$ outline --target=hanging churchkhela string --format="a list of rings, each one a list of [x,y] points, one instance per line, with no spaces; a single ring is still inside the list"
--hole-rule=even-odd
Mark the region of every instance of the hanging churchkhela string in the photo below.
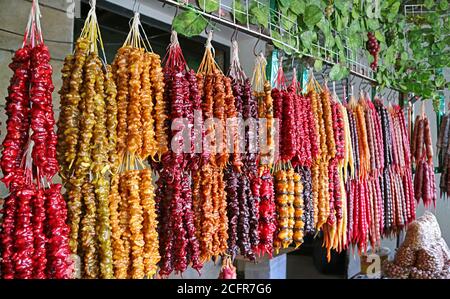
[[[276,221],[276,210],[273,178],[271,172],[271,168],[274,162],[276,151],[275,134],[277,129],[273,113],[273,102],[271,94],[271,87],[270,83],[267,79],[266,70],[267,62],[262,53],[255,58],[255,63],[252,81],[253,91],[253,103],[258,105],[259,128],[259,133],[263,138],[259,138],[259,150],[260,154],[259,169],[259,211],[258,228],[259,244],[254,250],[260,257],[267,253],[271,257],[273,253],[273,246],[274,234],[277,228]],[[266,136],[265,142],[263,137]]]
[[[163,277],[168,276],[173,270],[177,273],[183,273],[189,264],[198,271],[202,268],[197,231],[194,221],[194,217],[198,217],[198,195],[193,193],[193,185],[191,181],[190,173],[199,170],[200,156],[194,151],[197,138],[201,138],[201,132],[192,127],[196,113],[201,113],[201,99],[199,94],[195,72],[188,69],[179,44],[176,32],[172,30],[171,43],[168,48],[168,52],[164,60],[164,80],[165,88],[164,101],[168,106],[170,113],[169,118],[172,123],[172,130],[169,135],[172,145],[171,151],[163,155],[157,183],[159,192],[163,193],[159,199],[160,227],[160,239],[161,267],[159,273]]]
[[[203,152],[199,174],[196,175],[198,189],[199,199],[199,207],[202,212],[201,219],[197,221],[198,226],[200,246],[200,258],[204,262],[217,257],[226,253],[227,249],[228,233],[228,221],[224,177],[224,169],[228,160],[228,156],[226,144],[225,114],[226,98],[225,77],[220,69],[214,59],[214,50],[211,44],[212,38],[212,31],[210,31],[206,43],[204,56],[197,72],[197,79],[202,101],[203,122],[205,138],[203,144]],[[219,123],[217,124],[213,121],[213,117],[217,119]]]
[[[1,276],[5,279],[43,279],[47,278],[64,279],[71,277],[73,265],[69,255],[69,228],[66,224],[67,213],[66,204],[61,194],[61,185],[52,183],[53,179],[59,168],[56,156],[56,147],[57,139],[54,130],[55,123],[52,102],[52,93],[54,89],[52,82],[52,68],[50,64],[50,53],[43,41],[42,30],[40,24],[40,15],[39,2],[34,0],[32,6],[22,45],[14,54],[13,60],[9,66],[14,73],[11,79],[6,100],[7,131],[3,144],[3,149],[0,163],[4,177],[2,179],[10,193],[5,199],[1,229]]]
[[[60,93],[61,97],[61,112],[58,124],[58,155],[61,166],[61,173],[65,184],[69,210],[69,224],[71,229],[70,240],[71,253],[78,254],[82,258],[81,276],[85,278],[113,278],[113,255],[110,238],[111,232],[109,201],[110,182],[109,173],[113,168],[114,157],[110,155],[114,152],[110,147],[115,138],[111,130],[114,122],[108,112],[114,113],[115,109],[110,106],[115,104],[116,87],[111,77],[111,70],[98,55],[98,43],[104,54],[102,42],[95,12],[95,5],[90,10],[81,34],[76,44],[74,54],[66,57],[62,73],[63,83]],[[95,147],[89,146],[95,143]]]
[[[111,213],[113,246],[115,249],[114,262],[115,278],[151,278],[157,272],[157,265],[160,259],[157,228],[158,224],[151,169],[143,162],[149,157],[154,159],[167,151],[167,138],[165,130],[166,109],[163,97],[163,75],[159,56],[153,52],[140,23],[139,13],[135,13],[131,25],[130,31],[123,45],[118,51],[113,63],[112,73],[117,86],[117,132],[116,153],[118,160],[112,175]]]
[[[427,207],[432,204],[436,207],[436,191],[434,170],[433,157],[433,151],[431,137],[430,124],[424,110],[424,103],[422,103],[422,111],[416,118],[414,126],[412,149],[412,157],[415,164],[414,190],[416,201],[418,202],[422,199],[424,206]],[[444,178],[446,174],[444,170]]]

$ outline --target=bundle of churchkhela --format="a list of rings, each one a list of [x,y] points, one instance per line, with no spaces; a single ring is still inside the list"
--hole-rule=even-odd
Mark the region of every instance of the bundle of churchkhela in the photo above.
[[[424,103],[422,103],[422,111],[416,118],[414,124],[414,128],[411,147],[411,153],[415,166],[414,186],[415,196],[418,203],[422,199],[424,206],[428,208],[431,204],[436,205],[436,196],[437,198],[436,190],[433,159],[433,146],[431,138],[430,123],[424,111]],[[444,170],[443,174],[444,180],[446,177],[446,173]],[[442,150],[442,146],[438,147],[439,152]],[[446,118],[443,119],[447,122]],[[444,134],[445,132],[445,126],[444,128]]]
[[[190,174],[199,170],[201,158],[194,147],[196,140],[202,137],[202,131],[192,127],[195,117],[200,118],[195,121],[202,123],[201,112],[201,96],[198,89],[195,71],[188,69],[177,38],[177,34],[173,30],[167,55],[164,60],[164,83],[165,87],[163,99],[166,105],[168,118],[172,124],[172,130],[166,133],[172,142],[171,150],[162,155],[161,164],[157,166],[159,177],[157,181],[157,200],[159,208],[159,228],[161,261],[159,274],[164,278],[174,271],[178,273],[184,272],[189,264],[198,271],[203,267],[200,258],[200,243],[201,237],[199,227],[195,222],[202,213],[198,204],[198,194],[194,192]]]
[[[7,129],[0,163],[3,174],[2,182],[6,185],[9,193],[4,202],[0,237],[1,253],[1,277],[5,279],[43,279],[48,278],[63,279],[72,277],[73,263],[70,257],[69,242],[69,228],[66,223],[67,215],[66,204],[61,194],[61,185],[52,182],[59,169],[56,157],[56,148],[57,138],[53,128],[55,124],[52,101],[52,94],[54,87],[52,81],[52,68],[50,64],[50,53],[44,42],[40,22],[40,11],[38,1],[33,1],[22,45],[15,53],[9,66],[13,73],[8,90],[6,101]]]
[[[437,154],[439,158],[439,167],[441,170],[441,174],[439,186],[441,195],[447,196],[450,191],[450,151],[449,142],[450,114],[448,111],[442,118],[438,136],[437,145]]]
[[[157,230],[158,224],[154,188],[152,178],[152,169],[144,162],[149,158],[155,159],[168,151],[166,127],[166,104],[163,98],[164,88],[163,75],[160,57],[153,52],[140,23],[140,15],[135,12],[131,25],[130,31],[123,45],[118,51],[112,65],[112,74],[117,90],[114,112],[110,115],[112,124],[109,141],[111,148],[111,178],[110,199],[111,239],[113,248],[114,276],[118,278],[151,278],[157,271],[157,265],[160,259],[158,234]]]
[[[50,56],[42,38],[38,2],[34,0],[23,44],[15,54],[10,67],[13,71],[6,102],[7,128],[0,164],[9,193],[5,200],[1,222],[2,278],[147,278],[180,275],[190,267],[200,272],[204,263],[222,258],[224,267],[221,277],[231,276],[232,263],[239,254],[251,262],[264,255],[271,257],[289,246],[297,248],[303,244],[305,235],[321,235],[329,260],[332,250],[339,252],[353,246],[363,253],[370,246],[377,250],[383,237],[396,234],[414,220],[416,204],[422,200],[426,207],[436,202],[430,122],[423,112],[415,119],[411,149],[409,133],[402,108],[377,98],[372,100],[364,92],[345,101],[330,91],[326,82],[321,86],[312,71],[303,89],[294,67],[288,81],[280,57],[274,82],[268,81],[266,71],[267,62],[263,53],[256,55],[252,79],[247,77],[241,66],[237,39],[232,41],[231,65],[225,76],[215,59],[211,31],[208,35],[203,58],[197,72],[189,68],[175,32],[171,33],[171,41],[163,60],[153,51],[142,27],[138,12],[133,15],[128,36],[116,55],[111,66],[107,64],[94,5],[90,9],[73,53],[65,58],[60,92],[60,114],[55,135],[51,94],[52,90]],[[442,174],[440,185],[442,193],[446,195],[450,187],[449,113],[443,119],[437,145]],[[60,185],[51,183],[58,171],[65,188],[66,207]],[[415,175],[412,181],[412,161],[415,166]],[[70,253],[80,259],[74,264]]]
[[[109,202],[109,189],[110,183],[109,172],[114,169],[109,161],[114,159],[115,149],[110,147],[115,135],[114,118],[116,87],[112,77],[111,70],[99,56],[98,39],[102,50],[101,38],[95,12],[95,7],[91,7],[81,34],[76,43],[74,53],[66,57],[62,71],[62,78],[63,82],[60,92],[61,99],[60,106],[60,117],[58,121],[58,157],[61,168],[60,173],[66,190],[65,197],[68,203],[68,218],[70,229],[70,248],[72,253],[78,255],[81,259],[77,274],[84,278],[113,278],[113,255],[110,236],[111,236]]]

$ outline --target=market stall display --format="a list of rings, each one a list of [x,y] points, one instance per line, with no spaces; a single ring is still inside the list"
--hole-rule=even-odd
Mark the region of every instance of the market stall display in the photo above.
[[[365,92],[351,93],[348,99],[341,99],[329,89],[327,80],[320,85],[311,69],[304,85],[299,83],[296,67],[288,72],[283,63],[285,53],[279,56],[274,82],[270,82],[266,73],[267,62],[264,53],[256,53],[252,79],[246,76],[240,61],[238,40],[231,38],[231,66],[226,74],[218,65],[212,44],[213,30],[208,31],[203,58],[197,72],[189,68],[174,29],[164,59],[153,52],[137,11],[131,19],[129,34],[111,64],[107,64],[94,1],[72,52],[64,60],[60,93],[60,114],[55,135],[51,93],[54,89],[51,78],[50,54],[43,40],[39,20],[39,4],[34,0],[22,47],[15,54],[10,67],[13,71],[6,102],[7,128],[0,164],[9,193],[5,200],[1,226],[1,275],[5,278],[67,278],[138,279],[182,275],[190,266],[200,274],[205,263],[222,260],[221,278],[236,278],[236,270],[232,264],[238,255],[251,262],[265,256],[270,257],[289,247],[300,248],[306,235],[322,235],[328,261],[332,253],[354,248],[361,254],[381,248],[381,238],[394,236],[409,227],[406,241],[399,250],[395,261],[386,267],[393,277],[436,278],[448,275],[449,253],[438,231],[432,232],[436,238],[419,246],[409,239],[420,238],[422,222],[435,222],[428,214],[416,221],[416,206],[422,200],[426,208],[437,201],[430,122],[423,111],[416,118],[411,139],[407,128],[411,125],[401,106],[387,102],[379,96],[372,98]],[[442,171],[440,186],[442,194],[447,195],[449,162],[449,117],[446,113],[436,142]],[[375,58],[371,68],[377,69],[379,45],[374,34],[370,33],[367,48]],[[52,183],[56,173],[60,175],[63,185]],[[70,253],[81,262],[74,266]],[[417,230],[420,237],[410,236]]]

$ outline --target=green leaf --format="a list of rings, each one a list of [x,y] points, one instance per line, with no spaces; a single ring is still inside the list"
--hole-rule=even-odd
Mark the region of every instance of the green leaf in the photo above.
[[[330,35],[326,35],[325,40],[325,47],[328,48],[333,48],[333,47],[335,44],[335,40],[332,34],[328,34]]]
[[[359,49],[362,45],[363,41],[362,40],[361,34],[357,33],[352,33],[348,35],[348,45],[351,50],[355,51]]]
[[[285,15],[289,9],[289,6],[279,6],[278,9],[280,11],[281,15]]]
[[[175,31],[185,36],[190,37],[195,36],[200,34],[204,31],[208,24],[206,19],[205,19],[199,14],[191,10],[188,10],[178,14],[173,20],[172,26]]]
[[[372,31],[373,31],[377,30],[380,26],[379,21],[376,19],[368,19],[367,21],[366,19],[367,27]]]
[[[408,54],[405,52],[401,53],[401,57],[400,55],[401,60],[405,61],[408,60]]]
[[[349,31],[350,35],[352,33],[356,33],[360,32],[361,29],[359,21],[356,20],[352,21],[352,22],[349,27]]]
[[[349,18],[348,14],[343,14],[341,18],[342,24],[345,29],[347,27],[349,22]]]
[[[390,8],[389,12],[391,13],[389,14],[397,15],[399,10],[400,6],[401,3],[399,2],[395,2]]]
[[[281,22],[282,28],[288,31],[295,25],[295,22],[297,18],[297,15],[295,14],[290,10],[288,10],[288,12],[281,18]]]
[[[300,35],[300,39],[305,49],[311,49],[312,47],[312,43],[317,39],[317,35],[316,32],[310,31],[305,31]]]
[[[350,1],[346,0],[335,0],[334,3],[335,7],[340,11],[343,13],[346,12],[348,12],[349,8],[349,5]]]
[[[385,36],[381,33],[382,32],[378,30],[376,31],[375,32],[375,36],[378,41],[384,43],[385,41]]]
[[[303,14],[305,12],[306,4],[304,0],[292,0],[289,9],[297,15]]]
[[[277,0],[278,4],[283,7],[288,7],[288,9],[291,4],[291,0]]]
[[[424,2],[424,6],[428,9],[431,9],[432,8],[434,4],[434,0],[425,0]]]
[[[236,20],[241,24],[245,24],[247,23],[247,19],[244,5],[242,4],[241,0],[233,0],[233,15]]]
[[[339,14],[336,14],[335,20],[336,28],[335,26],[336,31],[340,32],[344,30],[344,26],[341,18]]]
[[[388,67],[389,66],[393,65],[395,62],[396,56],[396,52],[395,47],[391,46],[386,50],[383,62],[384,65]]]
[[[344,46],[342,41],[341,38],[340,39],[337,35],[335,38],[335,43],[337,48],[341,51],[345,50],[344,49]]]
[[[317,72],[321,72],[323,68],[323,61],[319,59],[316,59],[314,63],[314,70]]]
[[[304,17],[304,21],[305,23],[308,27],[312,27],[321,21],[323,17],[323,13],[319,6],[315,5],[308,5],[305,9]]]
[[[336,81],[341,80],[347,76],[348,76],[349,72],[348,68],[340,64],[335,64],[331,69],[329,75],[329,76],[332,81]]]
[[[440,1],[438,6],[440,10],[445,11],[448,9],[449,5],[447,0],[442,0]]]
[[[367,18],[371,19],[374,18],[375,18],[374,8],[374,4],[373,6],[372,2],[368,1],[365,5],[366,5],[366,9],[365,10]]]
[[[340,64],[335,64],[331,69],[329,75],[329,76],[332,81],[336,81],[339,80],[340,72],[341,72],[341,68]]]
[[[435,83],[436,87],[440,89],[440,88],[444,87],[444,86],[446,82],[445,77],[442,75],[437,75],[435,79]]]
[[[262,26],[267,29],[268,27],[269,17],[269,13],[270,11],[268,6],[266,5],[258,5],[256,1],[252,3],[255,4],[250,7],[250,13],[254,16],[255,20],[252,22],[257,22],[255,23],[261,26]]]
[[[218,0],[198,0],[199,7],[203,10],[208,13],[217,11],[220,8]]]

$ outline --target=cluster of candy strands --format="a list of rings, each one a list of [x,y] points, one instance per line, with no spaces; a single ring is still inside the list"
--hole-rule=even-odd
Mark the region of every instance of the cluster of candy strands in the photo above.
[[[112,74],[117,87],[116,109],[117,113],[115,154],[118,159],[118,163],[113,165],[110,200],[114,272],[116,278],[131,278],[135,279],[152,278],[157,271],[160,259],[158,233],[157,229],[158,225],[155,195],[152,178],[152,169],[145,163],[148,158],[155,159],[167,152],[167,107],[163,98],[164,90],[163,74],[160,57],[153,52],[141,24],[139,13],[135,13],[131,24],[130,31],[122,47],[118,50],[112,66]]]
[[[228,229],[227,204],[225,190],[224,171],[229,156],[227,151],[225,121],[226,123],[226,98],[232,96],[229,89],[230,80],[224,76],[214,59],[214,50],[211,43],[212,39],[212,31],[210,31],[206,44],[204,56],[197,72],[197,82],[202,101],[202,107],[204,138],[200,167],[194,177],[194,210],[199,211],[194,214],[201,216],[196,221],[197,236],[200,243],[200,258],[203,262],[227,253]],[[213,118],[217,119],[220,124],[214,124]]]
[[[330,212],[329,175],[328,171],[330,159],[334,158],[335,153],[331,106],[329,92],[327,89],[323,90],[315,79],[312,73],[307,86],[307,91],[308,95],[311,100],[311,108],[314,117],[315,131],[317,135],[318,145],[317,151],[314,151],[313,160],[311,168],[312,182],[313,212],[314,225],[316,230],[320,230],[323,224],[327,223]]]
[[[61,175],[65,185],[69,211],[70,241],[70,248],[73,254],[81,256],[80,267],[77,272],[77,277],[90,278],[114,278],[109,202],[110,198],[110,173],[116,169],[117,158],[115,154],[116,104],[116,87],[112,79],[111,68],[98,56],[99,49],[104,52],[99,28],[96,16],[94,3],[93,2],[81,34],[76,43],[74,53],[66,57],[62,73],[63,84],[59,93],[61,97],[60,108],[61,113],[58,122],[58,156],[61,167]]]
[[[199,156],[194,152],[195,139],[201,136],[201,130],[193,131],[194,112],[201,113],[201,100],[198,90],[195,72],[188,69],[177,39],[177,34],[173,30],[170,44],[164,62],[164,81],[165,87],[164,100],[170,111],[169,119],[172,123],[172,130],[169,135],[172,141],[172,147],[171,151],[163,155],[161,168],[159,168],[158,191],[164,193],[159,197],[160,228],[160,243],[161,265],[159,273],[162,277],[166,277],[173,271],[178,274],[182,274],[186,270],[188,265],[199,272],[202,267],[200,260],[200,250],[194,218],[200,216],[199,211],[194,212],[193,191],[193,186],[191,178],[191,171],[198,171]],[[188,137],[192,137],[192,140],[184,139],[184,132],[189,132]],[[181,119],[188,120],[187,123]]]
[[[347,108],[347,117],[350,130],[353,157],[349,160],[350,166],[346,181],[347,197],[347,241],[351,244],[358,246],[359,251],[365,251],[369,242],[374,249],[380,247],[381,237],[395,233],[402,229],[415,218],[415,207],[411,176],[411,165],[409,147],[409,137],[407,133],[402,109],[398,106],[385,107],[379,98],[373,102],[362,92],[358,102],[352,97]]]
[[[450,191],[450,149],[449,145],[450,129],[449,131],[450,125],[450,114],[448,111],[443,117],[441,121],[441,125],[439,131],[437,143],[437,149],[439,160],[439,165],[442,170],[439,187],[441,191],[441,195],[443,195],[447,197]]]
[[[272,93],[271,84],[267,79],[266,70],[267,62],[262,53],[255,58],[255,63],[252,81],[253,91],[253,97],[258,106],[258,119],[259,117],[258,129],[260,138],[258,139],[259,153],[259,180],[258,178],[259,193],[258,230],[259,242],[258,246],[253,250],[260,256],[267,254],[271,257],[273,253],[273,245],[274,235],[277,228],[276,221],[276,211],[274,187],[274,181],[270,170],[277,154],[277,141],[276,137],[277,123],[274,118]]]
[[[4,176],[2,180],[10,191],[4,203],[2,229],[0,237],[1,243],[1,277],[7,279],[37,279],[54,278],[59,279],[70,278],[72,274],[72,265],[68,243],[69,229],[65,222],[67,217],[66,204],[61,194],[61,185],[51,183],[59,167],[56,158],[56,135],[53,130],[55,123],[52,104],[52,93],[54,89],[52,82],[52,68],[50,64],[50,54],[43,40],[41,28],[39,2],[35,0],[32,5],[22,47],[16,51],[10,66],[14,73],[11,79],[6,101],[7,131],[3,144],[1,166]]]
[[[346,177],[352,150],[346,109],[339,101],[335,92],[331,99],[331,104],[334,136],[335,140],[335,157],[330,160],[329,167],[329,182],[330,204],[330,214],[327,221],[323,226],[324,240],[324,245],[327,249],[327,257],[329,261],[331,257],[331,249],[340,252],[346,248],[347,240],[347,201],[345,189],[345,179]],[[329,90],[326,90],[324,96],[328,97]]]
[[[414,127],[411,150],[412,148],[412,157],[415,163],[414,190],[415,197],[418,203],[422,199],[424,206],[427,207],[432,204],[436,207],[436,196],[437,198],[436,190],[433,159],[433,152],[429,119],[425,115],[424,103],[422,103],[422,110],[421,114],[417,115],[414,125]],[[444,167],[444,179],[441,179],[441,182],[446,179],[446,170]],[[442,152],[442,146],[438,149]],[[444,186],[443,190],[445,190],[445,184],[441,184]],[[443,120],[447,122],[446,118]],[[444,128],[444,135],[445,133],[445,126]]]

